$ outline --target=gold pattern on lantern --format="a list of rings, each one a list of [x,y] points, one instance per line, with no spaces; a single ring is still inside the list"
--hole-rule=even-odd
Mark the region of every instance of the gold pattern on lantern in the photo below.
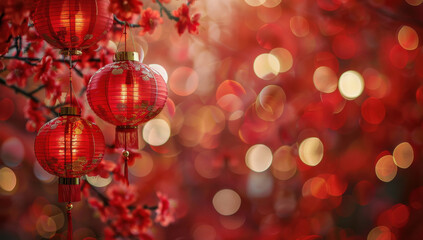
[[[75,123],[76,127],[74,131],[74,134],[78,134],[76,135],[82,134],[82,130],[84,129],[84,125],[81,123],[79,122],[77,122]]]
[[[87,163],[87,160],[85,156],[82,156],[80,157],[76,160],[73,162],[72,166],[72,170],[75,171],[81,171],[83,170],[83,166]]]
[[[93,38],[93,35],[91,34],[87,34],[86,36],[85,34],[84,40],[88,40]]]
[[[119,75],[123,73],[123,69],[114,69],[113,71],[112,69],[112,74],[115,75]]]

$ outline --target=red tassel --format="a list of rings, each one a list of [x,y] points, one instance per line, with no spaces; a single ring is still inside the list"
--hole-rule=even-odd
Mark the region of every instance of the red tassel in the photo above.
[[[58,201],[61,202],[76,202],[81,200],[81,191],[79,183],[79,178],[59,178],[58,191]]]
[[[124,157],[124,174],[127,187],[129,185],[128,172],[128,166],[127,161],[128,163],[128,158],[126,157]]]
[[[72,240],[73,237],[72,236],[73,229],[72,222],[71,210],[73,207],[72,203],[70,202],[69,202],[66,207],[67,209],[67,217],[68,225],[67,236],[67,240]]]
[[[138,131],[136,125],[135,127],[129,126],[118,126],[116,127],[115,140],[115,147],[117,148],[121,148],[125,149],[130,148],[138,149]]]

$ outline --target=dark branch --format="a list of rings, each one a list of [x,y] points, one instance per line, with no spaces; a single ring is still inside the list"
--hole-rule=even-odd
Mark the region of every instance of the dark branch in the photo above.
[[[42,85],[41,85],[37,88],[30,92],[28,94],[32,95],[36,93],[46,87],[45,86],[44,84]]]
[[[171,14],[170,10],[163,6],[163,4],[159,1],[161,0],[157,0],[155,1],[159,4],[160,8],[160,12],[162,16],[163,11],[165,13],[170,20],[179,21],[179,18],[172,15],[172,12]]]
[[[1,84],[13,90],[18,94],[24,95],[26,97],[32,100],[37,103],[41,103],[42,104],[42,107],[47,108],[50,112],[56,116],[58,116],[58,112],[54,109],[57,107],[53,106],[47,106],[44,104],[40,102],[40,100],[34,96],[32,92],[34,92],[35,91],[29,92],[28,92],[14,85],[8,85],[6,81],[6,80],[0,77],[0,84]],[[37,87],[36,91],[38,89]]]
[[[116,17],[118,16],[114,15],[114,19],[117,23],[121,25],[125,25],[125,23],[127,24],[126,25],[133,28],[136,27],[142,27],[138,24],[131,24],[127,23],[126,22],[121,20]]]

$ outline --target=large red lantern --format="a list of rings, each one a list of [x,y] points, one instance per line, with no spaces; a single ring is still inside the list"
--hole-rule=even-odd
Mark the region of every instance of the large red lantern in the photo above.
[[[48,122],[41,127],[35,140],[35,154],[38,161],[43,168],[48,172],[59,177],[59,186],[58,190],[59,202],[67,202],[66,208],[68,224],[68,230],[67,239],[72,240],[72,227],[71,210],[73,206],[71,202],[80,201],[80,193],[79,178],[94,169],[99,164],[103,157],[105,148],[105,144],[103,135],[100,129],[93,123],[81,118],[80,117],[80,109],[72,106],[61,107],[60,116]],[[71,94],[73,89],[70,89]]]
[[[105,144],[103,135],[100,129],[93,123],[81,118],[77,107],[68,107],[61,108],[60,116],[51,120],[41,127],[35,140],[35,154],[38,161],[43,168],[48,172],[59,177],[59,202],[72,202],[80,200],[80,193],[79,178],[92,170],[99,164],[103,157],[105,148]]]
[[[158,115],[163,108],[166,102],[168,93],[166,84],[162,76],[155,70],[140,62],[137,52],[117,52],[115,58],[115,62],[107,65],[98,70],[92,77],[87,87],[87,97],[89,104],[94,112],[102,119],[116,126],[116,131],[115,146],[119,148],[138,148],[138,137],[137,126],[148,121]],[[128,151],[124,151],[124,157],[128,157]]]
[[[39,0],[33,15],[33,22],[38,34],[50,44],[57,48],[67,51],[73,50],[72,54],[79,53],[79,50],[90,47],[106,35],[112,25],[113,21],[112,15],[108,10],[109,4],[109,0]]]

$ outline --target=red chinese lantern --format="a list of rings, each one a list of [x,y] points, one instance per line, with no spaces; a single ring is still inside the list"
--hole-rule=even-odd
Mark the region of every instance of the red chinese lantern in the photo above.
[[[129,153],[126,148],[138,148],[138,137],[137,126],[148,121],[158,115],[163,108],[166,102],[168,93],[166,84],[162,76],[155,70],[140,62],[137,52],[117,52],[115,56],[115,62],[107,65],[97,71],[92,77],[87,87],[87,99],[93,111],[102,119],[116,126],[115,146],[119,148],[124,148],[123,156],[127,159]],[[125,166],[125,174],[127,177],[127,166]]]
[[[80,201],[80,194],[79,177],[93,170],[99,164],[103,157],[105,148],[105,144],[103,135],[100,129],[94,124],[80,117],[80,110],[75,107],[67,106],[61,108],[60,116],[48,122],[41,127],[35,140],[35,154],[38,161],[43,168],[48,172],[59,177],[58,198],[60,202],[68,202],[67,206],[68,222],[68,239],[72,239],[72,224],[70,211],[72,207],[71,202]]]
[[[39,0],[33,15],[33,22],[38,34],[50,44],[57,48],[61,49],[65,52],[71,50],[70,54],[80,54],[80,50],[91,46],[107,34],[113,22],[112,14],[108,10],[109,4],[109,0]]]

